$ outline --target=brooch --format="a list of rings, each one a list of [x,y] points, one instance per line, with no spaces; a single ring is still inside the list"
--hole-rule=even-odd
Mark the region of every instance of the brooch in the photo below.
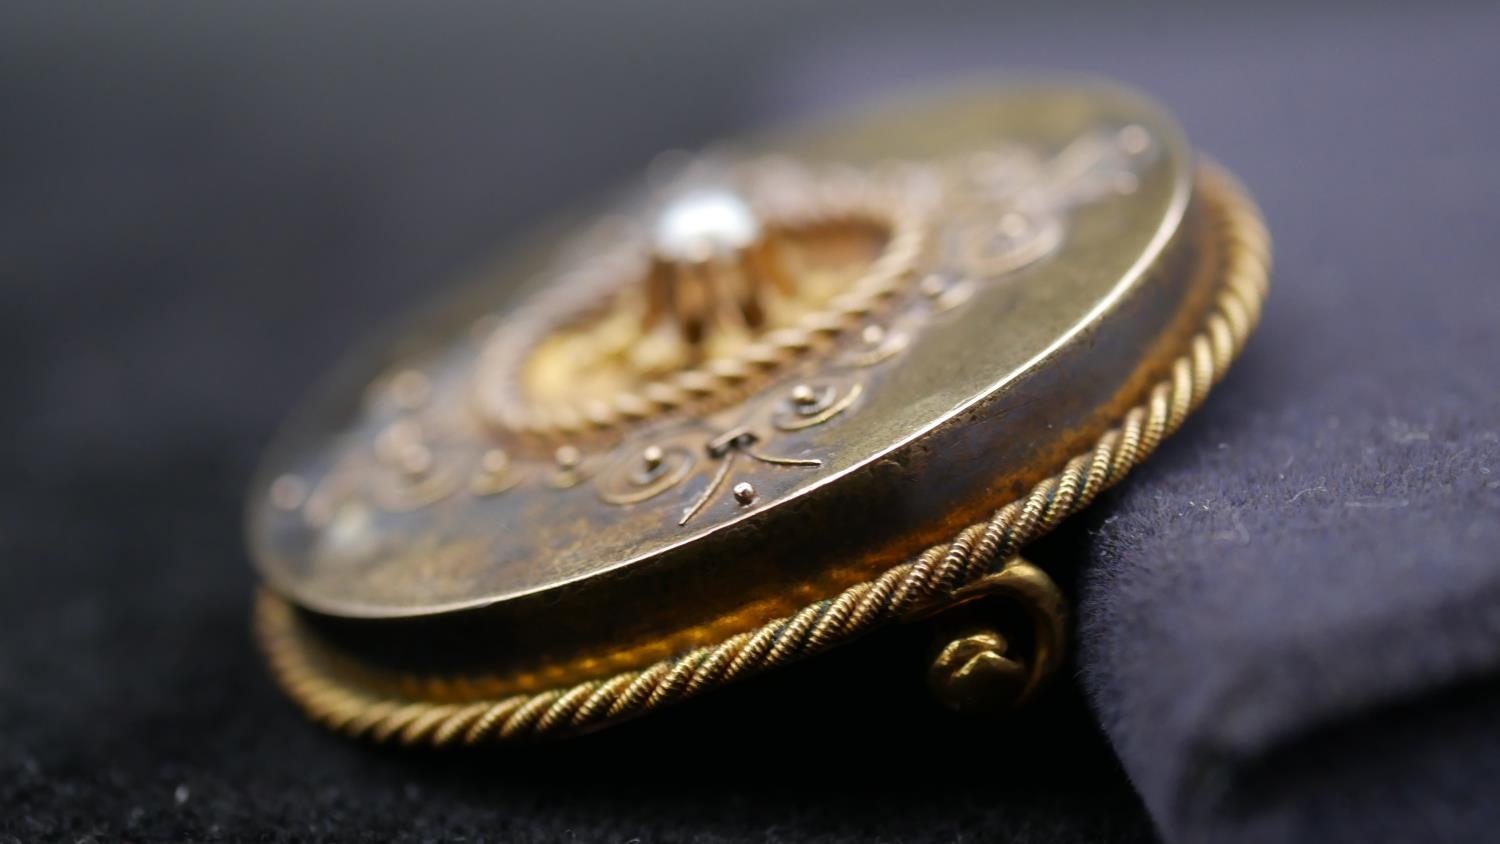
[[[1067,600],[1044,570],[1021,557],[1025,546],[1089,503],[1176,430],[1227,368],[1256,322],[1267,283],[1270,244],[1253,203],[1227,172],[1195,155],[1171,117],[1142,96],[1104,84],[1074,82],[954,91],[652,163],[639,186],[612,197],[580,224],[535,233],[472,286],[450,296],[335,372],[278,435],[250,492],[248,538],[263,584],[255,606],[257,634],[277,682],[315,720],[351,736],[438,746],[573,735],[632,718],[849,641],[881,625],[918,621],[938,631],[926,672],[936,699],[959,711],[1000,711],[1026,700],[1058,666],[1067,638]]]

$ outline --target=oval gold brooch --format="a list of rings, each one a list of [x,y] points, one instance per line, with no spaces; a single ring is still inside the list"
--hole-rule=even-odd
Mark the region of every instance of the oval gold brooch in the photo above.
[[[1269,242],[1254,206],[1229,174],[1196,157],[1169,116],[1139,95],[1102,84],[1074,82],[962,90],[653,164],[640,187],[616,196],[581,225],[529,239],[480,283],[414,319],[403,332],[340,369],[279,435],[250,494],[249,538],[263,581],[255,626],[276,679],[312,718],[346,734],[432,746],[557,736],[597,729],[841,644],[889,622],[931,618],[945,633],[927,670],[934,694],[953,709],[991,711],[1024,701],[1059,663],[1067,633],[1066,602],[1045,572],[1019,557],[1023,548],[1118,481],[1183,422],[1232,361],[1256,321],[1267,284]],[[985,607],[1008,601],[1024,630],[1008,629]]]

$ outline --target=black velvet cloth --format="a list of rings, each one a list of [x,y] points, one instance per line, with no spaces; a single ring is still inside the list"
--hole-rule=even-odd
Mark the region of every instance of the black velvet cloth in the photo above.
[[[1181,6],[1096,4],[1061,8],[776,2],[714,6],[660,1],[623,7],[259,3],[236,6],[8,4],[0,21],[0,396],[0,841],[364,840],[575,841],[1480,841],[1494,838],[1493,784],[1500,773],[1500,301],[1495,275],[1500,169],[1494,158],[1500,15],[1491,4]],[[1279,255],[1267,318],[1242,360],[1198,416],[1122,487],[1039,549],[1080,595],[1080,640],[1071,678],[1009,725],[942,718],[922,696],[920,630],[899,630],[652,719],[551,748],[451,754],[396,752],[343,741],[306,724],[265,678],[247,633],[251,576],[239,527],[242,491],[256,454],[299,394],[347,345],[483,257],[500,237],[637,169],[652,154],[899,84],[1006,66],[1088,70],[1132,81],[1167,102],[1198,144],[1235,169],[1263,202]]]

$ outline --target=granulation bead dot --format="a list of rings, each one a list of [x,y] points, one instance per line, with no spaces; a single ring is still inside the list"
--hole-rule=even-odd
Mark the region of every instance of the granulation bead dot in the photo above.
[[[497,475],[505,472],[509,465],[509,455],[502,449],[491,449],[485,452],[481,460],[481,467],[486,474]]]
[[[659,446],[653,445],[644,449],[641,456],[645,468],[649,470],[653,470],[659,467],[664,459],[664,452]]]
[[[582,462],[582,455],[578,448],[570,445],[560,446],[555,452],[554,458],[557,465],[564,470],[576,468]]]
[[[432,465],[432,455],[429,449],[419,444],[413,444],[403,448],[398,458],[400,469],[410,477],[419,477],[427,473]]]

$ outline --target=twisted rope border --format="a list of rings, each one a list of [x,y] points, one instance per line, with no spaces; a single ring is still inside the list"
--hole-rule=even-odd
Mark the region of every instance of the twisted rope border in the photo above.
[[[1037,484],[1027,495],[1002,507],[989,519],[964,529],[956,537],[843,592],[751,630],[640,669],[564,687],[469,702],[445,702],[392,695],[335,668],[299,625],[290,604],[262,589],[255,606],[256,632],[276,681],[311,719],[346,735],[411,745],[443,746],[559,736],[589,730],[685,699],[724,683],[821,651],[941,599],[999,566],[1030,542],[1091,502],[1173,433],[1226,371],[1258,319],[1268,283],[1271,244],[1256,207],[1231,175],[1213,165],[1199,167],[1198,186],[1210,235],[1220,239],[1224,272],[1221,291],[1201,330],[1159,383],[1088,451],[1071,459],[1061,472]]]

